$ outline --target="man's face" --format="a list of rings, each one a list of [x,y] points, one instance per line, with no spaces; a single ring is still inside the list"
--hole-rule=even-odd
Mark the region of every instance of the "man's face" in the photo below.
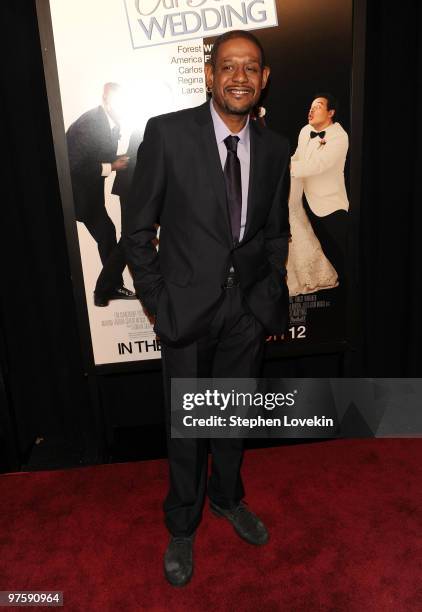
[[[320,97],[313,100],[308,114],[308,118],[309,124],[313,127],[318,130],[331,124],[334,113],[334,110],[327,110],[327,99]]]
[[[236,38],[225,41],[218,49],[215,68],[208,64],[205,66],[207,86],[211,88],[213,101],[220,114],[241,115],[247,115],[258,102],[261,94],[261,90],[265,87],[270,72],[268,67],[261,68],[261,57],[259,48],[251,41],[244,38]]]

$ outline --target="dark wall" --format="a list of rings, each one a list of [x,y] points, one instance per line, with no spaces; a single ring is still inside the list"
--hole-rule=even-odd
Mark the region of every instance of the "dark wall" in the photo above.
[[[277,9],[279,28],[265,28],[256,32],[264,47],[268,63],[271,68],[270,82],[264,94],[263,104],[267,110],[267,122],[269,126],[287,136],[294,152],[299,131],[307,122],[308,111],[315,94],[322,92],[333,92],[340,106],[336,118],[349,134],[350,130],[350,67],[352,51],[352,24],[353,0],[314,0],[307,2],[277,0]]]
[[[35,436],[52,435],[60,437],[64,447],[80,452],[86,443],[85,434],[92,425],[89,395],[80,360],[79,343],[56,172],[35,12],[32,2],[19,1],[2,3],[4,59],[2,73],[2,97],[3,137],[5,158],[3,180],[6,185],[6,200],[3,205],[2,260],[3,265],[2,286],[1,323],[5,341],[4,358],[5,381],[16,418],[19,450],[23,457],[30,448]]]
[[[422,224],[421,162],[422,4],[417,0],[399,6],[394,3],[368,1],[365,94],[364,142],[362,158],[363,176],[361,206],[361,248],[360,284],[364,341],[361,362],[362,373],[372,376],[422,376],[422,333],[420,300],[422,285],[420,235]]]
[[[3,380],[0,424],[5,422],[6,410],[16,425],[17,448],[21,464],[25,464],[36,436],[55,441],[55,460],[48,465],[74,465],[98,460],[110,435],[110,426],[120,419],[131,425],[162,421],[162,401],[159,373],[114,375],[98,381],[84,375],[56,173],[35,9],[32,1],[17,0],[0,3],[3,15],[2,112],[6,161],[3,167],[3,191],[2,258],[3,270],[0,314],[4,348],[1,353]],[[352,373],[368,376],[421,376],[422,337],[419,299],[422,280],[419,249],[421,220],[420,152],[421,62],[420,5],[416,0],[401,11],[382,3],[369,2],[368,12],[362,192],[361,206],[360,283],[362,330],[362,348],[354,356]],[[299,373],[313,375],[317,364],[319,375],[338,375],[339,359],[331,357],[271,363],[271,375]],[[13,469],[13,461],[4,458],[2,469]]]

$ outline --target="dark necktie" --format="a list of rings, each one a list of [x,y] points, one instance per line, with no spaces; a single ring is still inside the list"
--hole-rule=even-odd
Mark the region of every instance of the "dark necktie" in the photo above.
[[[324,138],[326,132],[324,131],[319,132],[311,131],[310,134],[311,139],[312,139],[318,136],[321,138]]]
[[[227,150],[227,156],[224,168],[224,174],[228,206],[230,218],[233,241],[236,245],[239,241],[241,221],[242,193],[241,184],[241,173],[240,162],[237,153],[237,147],[239,140],[238,136],[229,135],[224,140]]]
[[[120,132],[120,126],[116,125],[114,125],[111,130],[111,135],[113,146],[114,147],[116,153],[118,146],[118,139],[119,141],[121,135]]]

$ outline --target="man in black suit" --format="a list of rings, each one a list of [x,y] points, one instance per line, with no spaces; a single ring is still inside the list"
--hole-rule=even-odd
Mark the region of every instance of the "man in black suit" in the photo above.
[[[120,137],[120,118],[116,99],[119,95],[119,85],[115,83],[106,83],[103,92],[103,104],[86,112],[71,125],[66,133],[76,217],[79,221],[83,222],[97,243],[102,266],[102,270],[97,280],[94,295],[95,306],[107,306],[111,299],[136,299],[136,294],[124,287],[122,274],[126,264],[124,252],[121,242],[116,240],[116,229],[105,208],[104,187],[105,178],[113,171],[117,173],[126,171],[129,159],[125,156],[117,157],[118,141]]]
[[[207,87],[212,93],[212,100],[198,107],[149,119],[139,152],[125,224],[125,246],[137,293],[146,308],[155,318],[155,330],[161,341],[167,416],[170,487],[164,506],[166,523],[171,535],[165,558],[165,574],[171,584],[180,586],[188,582],[193,572],[192,549],[194,533],[201,519],[207,476],[207,440],[170,438],[170,378],[221,377],[255,377],[259,375],[265,332],[284,333],[288,319],[288,294],[285,278],[285,264],[289,234],[287,199],[289,183],[289,147],[286,139],[248,119],[252,108],[257,104],[269,74],[260,42],[249,32],[233,31],[220,36],[214,44],[210,65],[206,66]],[[236,439],[211,439],[212,471],[208,486],[211,509],[216,515],[228,519],[242,538],[255,545],[265,544],[269,536],[263,522],[243,503],[244,490],[240,474],[243,441]],[[158,253],[153,244],[158,222],[160,226],[160,243]]]
[[[124,209],[127,205],[131,184],[136,166],[137,152],[142,141],[142,135],[141,131],[137,130],[132,132],[130,136],[127,150],[124,156],[127,161],[127,165],[125,169],[116,173],[116,176],[112,188],[111,193],[119,197],[121,208]],[[122,215],[122,220],[124,219],[124,215]]]

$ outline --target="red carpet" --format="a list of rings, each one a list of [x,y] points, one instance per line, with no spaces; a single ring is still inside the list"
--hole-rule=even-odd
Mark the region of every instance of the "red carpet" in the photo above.
[[[0,475],[0,590],[64,590],[65,609],[79,611],[147,611],[322,612],[409,612],[422,610],[422,440],[410,439],[338,441],[247,452],[243,471],[249,506],[262,516],[270,529],[271,541],[266,547],[255,549],[239,539],[229,525],[205,511],[195,544],[195,571],[192,583],[180,590],[166,584],[162,574],[162,558],[168,538],[162,523],[161,504],[166,487],[166,462],[160,461],[108,465],[64,471]]]

